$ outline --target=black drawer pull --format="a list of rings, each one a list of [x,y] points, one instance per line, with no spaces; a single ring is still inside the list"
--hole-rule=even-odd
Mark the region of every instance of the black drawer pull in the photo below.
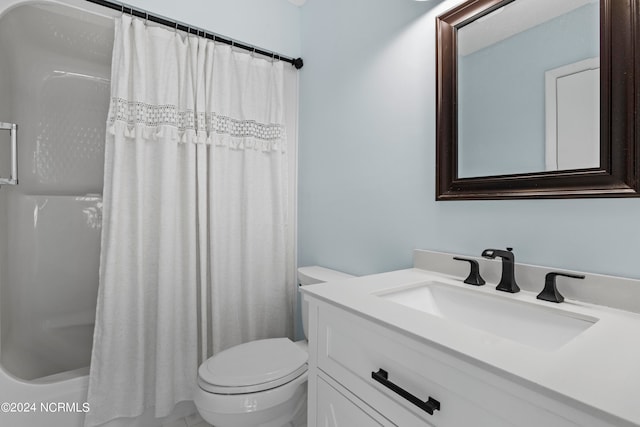
[[[431,415],[433,415],[434,410],[440,410],[440,402],[430,397],[429,397],[427,401],[423,401],[392,382],[388,380],[388,372],[380,368],[377,372],[372,372],[371,377],[375,380],[399,395]]]

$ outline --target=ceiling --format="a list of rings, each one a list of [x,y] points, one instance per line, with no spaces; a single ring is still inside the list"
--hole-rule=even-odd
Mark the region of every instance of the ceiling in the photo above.
[[[520,0],[503,7],[473,22],[473,25],[468,25],[458,32],[458,53],[464,56],[505,39],[513,35],[543,23],[584,5],[597,2],[594,0]]]

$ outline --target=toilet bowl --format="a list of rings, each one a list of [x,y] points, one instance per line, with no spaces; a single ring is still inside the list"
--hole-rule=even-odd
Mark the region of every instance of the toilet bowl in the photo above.
[[[286,338],[253,341],[236,346],[219,353],[201,365],[198,374],[198,387],[194,399],[197,408],[204,420],[216,426],[246,427],[251,426],[278,427],[290,424],[296,417],[303,420],[306,413],[307,352],[304,343],[295,343]]]
[[[308,354],[306,340],[293,342],[287,338],[273,338],[244,343],[225,350],[211,357],[200,366],[198,372],[198,385],[193,398],[202,419],[216,427],[306,427],[307,379],[307,366]],[[301,286],[349,278],[354,276],[321,267],[314,266],[298,268],[298,281]],[[307,305],[305,301],[302,305],[302,318],[305,337],[307,334]]]

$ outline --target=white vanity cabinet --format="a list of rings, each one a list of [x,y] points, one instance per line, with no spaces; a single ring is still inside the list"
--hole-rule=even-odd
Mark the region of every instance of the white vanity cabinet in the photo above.
[[[463,356],[451,354],[444,349],[373,320],[308,294],[304,296],[309,302],[309,426],[388,426],[489,427],[512,426],[550,427],[583,426],[595,427],[611,425],[585,412],[563,403],[549,394],[527,388],[471,360],[465,360]],[[374,379],[372,373],[383,377],[386,371],[386,385]],[[420,407],[420,403],[430,399],[431,403]]]
[[[318,377],[316,384],[318,406],[317,407],[317,423],[313,425],[329,427],[372,426],[393,426],[389,421],[376,414],[370,415],[368,410],[360,408],[353,402],[358,400],[352,396],[350,398],[342,394],[344,391],[339,391],[342,387],[330,384],[331,378],[326,378]]]

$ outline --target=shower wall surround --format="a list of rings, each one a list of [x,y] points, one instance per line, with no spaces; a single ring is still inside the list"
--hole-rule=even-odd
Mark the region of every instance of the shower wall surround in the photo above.
[[[477,256],[486,247],[514,247],[519,262],[640,279],[640,221],[640,199],[542,200],[435,202],[435,17],[460,4],[462,0],[419,2],[384,0],[309,0],[302,9],[302,54],[306,61],[301,77],[299,184],[299,265],[317,264],[356,274],[383,272],[411,266],[411,249],[420,248]]]
[[[6,86],[10,109],[1,120],[18,124],[18,155],[19,185],[3,186],[0,192],[0,202],[6,215],[2,224],[6,257],[0,258],[0,268],[4,273],[0,279],[0,323],[2,327],[0,362],[3,368],[20,379],[29,381],[69,371],[87,370],[91,348],[98,276],[101,221],[102,165],[104,161],[104,118],[108,109],[109,63],[112,37],[108,21],[80,22],[60,13],[60,9],[22,6],[2,15],[0,22],[0,53],[6,64],[0,85]],[[0,147],[0,158],[7,158],[6,144]]]

